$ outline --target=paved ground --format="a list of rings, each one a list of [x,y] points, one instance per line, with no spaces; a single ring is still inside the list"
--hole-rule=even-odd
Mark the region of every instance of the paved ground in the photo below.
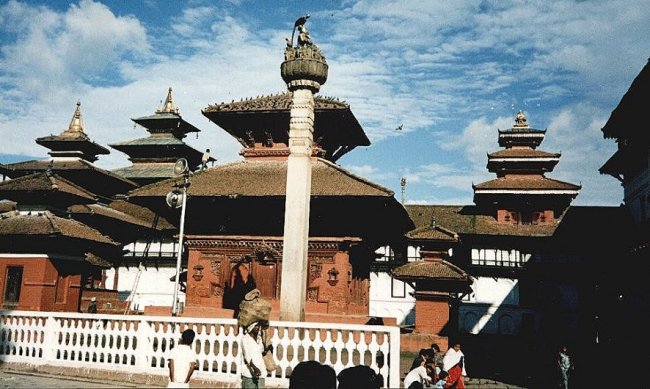
[[[146,385],[129,382],[102,380],[101,381],[90,378],[75,377],[31,372],[19,372],[15,370],[8,370],[0,367],[0,389],[29,388],[69,388],[73,389],[110,388],[131,388],[138,387],[157,388],[155,387],[163,388],[164,386],[148,384]],[[469,378],[466,383],[467,389],[522,389],[523,387],[508,384],[492,380],[473,378]]]
[[[41,374],[8,372],[0,369],[0,388],[4,389],[25,388],[90,388],[104,388],[137,387],[136,385],[113,382],[106,382],[102,383],[93,381],[92,380]]]

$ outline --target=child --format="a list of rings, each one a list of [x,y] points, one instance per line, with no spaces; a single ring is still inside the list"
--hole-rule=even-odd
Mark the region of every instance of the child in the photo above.
[[[445,371],[440,371],[438,375],[438,380],[435,384],[434,388],[439,389],[444,389],[447,381],[448,373]]]

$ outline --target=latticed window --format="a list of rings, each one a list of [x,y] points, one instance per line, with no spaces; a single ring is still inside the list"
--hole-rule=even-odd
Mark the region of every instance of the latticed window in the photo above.
[[[480,248],[473,248],[471,252],[471,265],[501,267],[521,267],[531,259],[532,255],[529,253],[525,253],[515,249]]]

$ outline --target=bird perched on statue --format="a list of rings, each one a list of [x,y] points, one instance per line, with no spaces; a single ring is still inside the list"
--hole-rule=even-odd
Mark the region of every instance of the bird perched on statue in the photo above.
[[[305,25],[304,24],[310,16],[308,13],[303,16],[297,19],[294,24],[294,28],[295,28],[301,25]]]

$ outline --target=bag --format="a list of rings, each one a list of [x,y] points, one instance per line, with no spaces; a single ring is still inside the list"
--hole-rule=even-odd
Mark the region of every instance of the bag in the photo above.
[[[245,295],[244,300],[239,304],[238,325],[245,328],[255,321],[265,320],[268,321],[271,309],[271,304],[269,301],[265,300],[260,297],[261,293],[258,289],[253,289]]]
[[[264,362],[267,372],[271,372],[275,370],[276,370],[277,366],[274,359],[273,354],[270,350],[263,355],[263,358]]]

